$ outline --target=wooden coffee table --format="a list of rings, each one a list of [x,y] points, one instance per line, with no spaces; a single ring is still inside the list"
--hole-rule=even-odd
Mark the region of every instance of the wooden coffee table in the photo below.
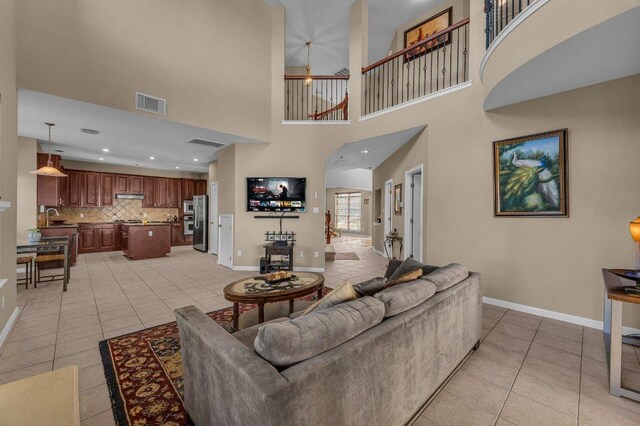
[[[322,298],[322,292],[324,284],[324,278],[322,274],[306,272],[294,272],[292,279],[279,282],[275,284],[267,284],[262,276],[257,276],[240,280],[227,285],[224,289],[224,298],[233,303],[233,315],[232,326],[234,330],[239,330],[273,319],[289,315],[298,310],[306,308],[311,302],[294,301],[294,299],[317,292],[318,298]],[[258,304],[257,308],[240,314],[238,306],[242,304]]]

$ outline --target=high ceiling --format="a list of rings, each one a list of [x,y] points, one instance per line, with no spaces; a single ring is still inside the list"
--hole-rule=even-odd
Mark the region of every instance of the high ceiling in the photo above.
[[[47,143],[48,131],[44,122],[52,122],[56,124],[52,131],[52,149],[61,151],[62,158],[67,159],[130,166],[147,167],[155,169],[179,169],[183,171],[208,172],[208,163],[216,159],[218,150],[208,146],[186,144],[195,138],[222,143],[226,145],[237,143],[258,143],[258,141],[225,133],[178,123],[167,120],[31,91],[20,89],[18,95],[18,132],[20,136],[37,139],[48,152],[49,148]],[[82,128],[100,131],[97,135],[82,133]],[[110,152],[102,152],[106,148]]]
[[[272,5],[282,4],[286,11],[286,27],[285,31],[286,45],[286,67],[306,66],[307,60],[306,41],[312,41],[311,56],[311,67],[314,74],[332,74],[344,68],[348,68],[349,48],[349,19],[350,9],[355,0],[264,0]],[[386,56],[397,28],[443,2],[443,0],[369,0],[369,64]]]

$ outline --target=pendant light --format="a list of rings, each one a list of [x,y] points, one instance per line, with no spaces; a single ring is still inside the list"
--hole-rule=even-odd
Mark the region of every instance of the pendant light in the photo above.
[[[310,48],[311,42],[307,40],[306,44],[308,52],[308,57],[306,69],[306,76],[304,82],[305,86],[309,86],[312,84],[313,80],[311,72],[310,61]]]
[[[51,157],[51,128],[56,125],[54,123],[44,122],[48,127],[48,131],[49,153],[48,158],[47,165],[40,168],[34,171],[29,172],[38,175],[54,177],[66,177],[67,175],[63,173],[54,167]]]

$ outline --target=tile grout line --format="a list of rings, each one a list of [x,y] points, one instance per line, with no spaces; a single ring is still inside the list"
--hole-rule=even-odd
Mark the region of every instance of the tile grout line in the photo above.
[[[577,411],[576,426],[580,426],[580,407],[582,391],[581,383],[582,381],[582,367],[583,363],[584,343],[584,335],[585,331],[583,326],[582,331],[582,342],[581,346],[580,365],[579,383],[578,392],[578,400]]]
[[[494,422],[494,426],[496,426],[501,414],[512,391],[514,385],[520,373],[534,340],[541,326],[543,320],[542,317],[537,327],[533,337],[530,342],[526,352],[525,353],[523,359],[519,368],[510,386],[506,397],[501,406],[498,414]],[[512,310],[508,310],[507,313],[510,311]]]

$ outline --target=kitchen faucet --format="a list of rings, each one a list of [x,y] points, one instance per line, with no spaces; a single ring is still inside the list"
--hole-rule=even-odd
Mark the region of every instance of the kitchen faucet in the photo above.
[[[59,217],[59,212],[54,208],[48,208],[45,213],[46,217],[46,227],[49,227],[49,213],[50,211],[54,211],[57,217],[58,215]]]

